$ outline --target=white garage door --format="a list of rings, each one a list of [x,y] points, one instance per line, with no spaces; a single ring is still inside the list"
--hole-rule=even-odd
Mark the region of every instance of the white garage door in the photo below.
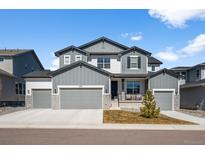
[[[154,91],[155,100],[158,107],[160,107],[161,110],[172,110],[173,105],[174,101],[174,96],[173,98],[174,94],[174,91],[168,91],[164,90],[163,92],[163,90],[157,91],[158,90]]]
[[[60,99],[61,109],[102,109],[102,88],[62,88],[64,89],[60,89]]]
[[[33,108],[51,108],[51,90],[49,89],[33,89],[32,92]]]

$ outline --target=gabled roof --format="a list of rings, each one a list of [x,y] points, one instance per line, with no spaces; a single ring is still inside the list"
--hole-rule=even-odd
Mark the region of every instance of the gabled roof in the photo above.
[[[176,78],[177,78],[181,77],[173,71],[165,68],[163,69],[162,69],[156,72],[149,72],[149,78],[152,78],[161,74],[164,73],[168,74]]]
[[[23,75],[23,78],[49,78],[52,76],[48,75],[52,72],[49,70],[43,70],[41,71],[37,71],[31,72],[27,74]]]
[[[120,56],[126,54],[130,52],[135,51],[148,56],[151,56],[151,53],[145,50],[135,46],[132,47],[126,50],[120,52],[119,54]]]
[[[0,56],[7,57],[11,57],[20,56],[27,53],[31,52],[38,63],[40,65],[41,69],[45,69],[44,68],[38,57],[33,49],[0,49]]]
[[[3,75],[8,77],[15,78],[15,76],[1,69],[0,70],[0,75]]]
[[[180,88],[188,88],[201,86],[205,86],[205,79],[202,79],[202,80],[191,82],[181,85]]]
[[[55,52],[55,56],[59,57],[61,55],[67,52],[75,50],[83,54],[88,54],[86,55],[90,54],[88,52],[77,47],[73,45],[69,46],[65,48]]]
[[[151,56],[149,57],[148,58],[148,64],[163,64],[161,61]]]
[[[128,49],[130,48],[126,46],[117,42],[112,40],[108,38],[103,36],[104,37],[101,37],[92,41],[89,42],[85,44],[79,46],[80,49],[84,49],[93,45],[102,41],[104,41],[116,46],[122,48],[124,50]]]
[[[24,53],[32,51],[34,49],[0,49],[0,56],[6,56],[4,57],[9,56],[10,56],[10,57],[18,55]]]
[[[184,71],[188,70],[192,67],[184,66],[178,66],[180,67],[175,67],[170,69],[176,71],[182,71],[180,70]]]
[[[54,76],[56,76],[57,75],[65,72],[79,66],[84,66],[98,72],[108,76],[109,76],[113,75],[109,72],[99,68],[90,64],[89,64],[86,62],[80,60],[80,61],[75,62],[69,65],[67,65],[57,70],[50,73],[49,74],[49,75]]]

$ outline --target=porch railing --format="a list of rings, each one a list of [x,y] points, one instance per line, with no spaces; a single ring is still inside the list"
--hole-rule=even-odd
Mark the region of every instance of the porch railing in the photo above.
[[[127,94],[124,92],[122,92],[122,93],[118,95],[118,102],[121,103],[142,103],[143,99],[144,96],[141,94]]]

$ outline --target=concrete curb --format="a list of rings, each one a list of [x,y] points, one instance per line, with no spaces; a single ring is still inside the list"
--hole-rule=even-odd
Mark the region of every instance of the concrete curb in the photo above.
[[[0,124],[0,128],[6,128],[15,129],[13,128],[20,129],[93,129],[116,130],[155,130],[205,130],[205,126],[203,125],[162,125],[154,124],[156,125],[150,124],[103,124],[93,125],[95,124],[85,125],[74,124],[68,125],[40,125],[28,124],[20,125],[4,124]]]

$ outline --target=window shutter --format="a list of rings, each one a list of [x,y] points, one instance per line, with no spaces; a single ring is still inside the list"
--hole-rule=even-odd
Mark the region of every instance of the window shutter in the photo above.
[[[127,68],[130,68],[130,57],[127,57]]]
[[[138,57],[138,67],[140,70],[141,66],[141,57]]]

